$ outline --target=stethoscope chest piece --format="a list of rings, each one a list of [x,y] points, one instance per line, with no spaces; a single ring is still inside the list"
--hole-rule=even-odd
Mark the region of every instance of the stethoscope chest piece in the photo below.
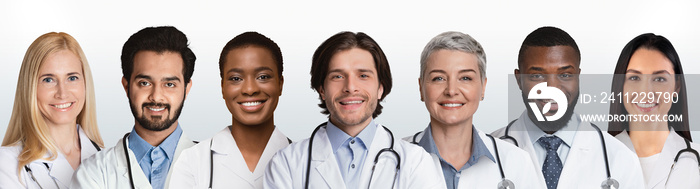
[[[500,189],[515,189],[515,185],[514,184],[511,180],[507,179],[502,179],[504,180],[501,180],[498,184],[497,188]]]
[[[601,188],[604,189],[615,189],[619,188],[619,182],[617,180],[610,178],[608,178],[601,183]]]

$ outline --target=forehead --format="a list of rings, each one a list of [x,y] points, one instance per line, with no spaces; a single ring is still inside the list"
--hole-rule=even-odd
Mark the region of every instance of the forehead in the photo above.
[[[182,77],[183,73],[182,72],[184,65],[183,59],[179,53],[168,51],[158,53],[154,51],[140,51],[135,54],[134,58],[134,62],[132,74],[132,78],[139,74],[144,75],[164,75]]]
[[[533,67],[548,69],[555,69],[570,66],[575,68],[579,68],[580,61],[576,52],[573,47],[569,46],[557,45],[559,46],[552,46],[548,47],[544,46],[533,46],[527,47],[523,53],[523,57],[520,69],[527,70]]]
[[[426,66],[428,70],[437,69],[441,69],[448,68],[446,71],[452,70],[457,71],[463,69],[478,69],[478,61],[477,56],[471,53],[455,50],[440,49],[431,53],[426,62]]]
[[[265,48],[257,46],[246,46],[232,49],[228,52],[224,66],[225,69],[244,67],[256,68],[259,67],[268,67],[277,73],[277,64],[273,57],[271,52]]]
[[[375,64],[374,59],[372,55],[369,51],[363,49],[357,48],[350,48],[352,49],[344,50],[340,51],[334,54],[330,60],[328,68],[329,71],[336,71],[340,70],[344,71],[363,70],[371,70],[376,72]]]
[[[82,63],[80,59],[76,54],[69,50],[63,49],[49,54],[45,57],[38,71],[42,73],[53,72],[73,72],[77,70],[82,71]]]
[[[631,55],[628,65],[627,70],[633,69],[639,71],[643,74],[652,74],[653,72],[666,70],[669,73],[674,74],[674,67],[670,60],[662,53],[657,50],[653,50],[645,48],[640,48]]]

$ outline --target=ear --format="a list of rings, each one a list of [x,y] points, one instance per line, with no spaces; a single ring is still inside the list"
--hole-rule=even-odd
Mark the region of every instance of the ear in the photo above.
[[[282,75],[279,79],[279,91],[280,89],[279,93],[281,97],[283,89],[284,78]]]
[[[487,83],[487,80],[489,79],[485,78],[484,79],[484,80],[482,84],[482,93],[481,98],[482,102],[485,96],[485,91]]]
[[[383,92],[384,91],[382,83],[381,85],[380,83],[377,95],[378,99],[378,100],[382,101],[380,99],[382,98]]]
[[[325,91],[323,87],[324,86],[320,86],[318,90],[317,91],[319,94],[321,98],[321,99],[325,101],[326,99],[325,95]]]
[[[521,91],[522,91],[522,86],[521,81],[520,70],[518,69],[514,69],[514,73],[516,80],[518,86]]]
[[[422,83],[422,79],[420,78],[418,78],[419,89],[420,99],[423,103],[424,101],[423,88]]]
[[[580,68],[578,68],[578,73],[575,74],[580,74],[582,69]]]
[[[194,80],[190,79],[189,83],[186,84],[186,89],[185,93],[186,92],[185,96],[187,96],[189,93],[193,83],[193,81]]]
[[[129,84],[125,77],[122,77],[121,83],[122,83],[124,89],[127,94],[127,96],[129,95],[128,92],[128,84]]]
[[[225,91],[224,86],[224,82],[225,82],[223,78],[221,80],[221,89],[222,97],[225,101],[224,89]]]

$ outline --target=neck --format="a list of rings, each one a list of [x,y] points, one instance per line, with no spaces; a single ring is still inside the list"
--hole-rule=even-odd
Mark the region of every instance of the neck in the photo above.
[[[146,129],[137,122],[136,121],[135,128],[134,128],[137,134],[152,146],[157,146],[163,142],[168,136],[174,132],[177,127],[179,121],[175,121],[169,128],[161,131],[154,131]]]
[[[274,120],[272,117],[264,122],[257,125],[246,125],[239,122],[234,118],[232,124],[230,131],[236,143],[241,151],[245,150],[248,151],[258,151],[262,152],[265,148],[275,128],[274,124]]]
[[[80,142],[79,137],[76,126],[76,123],[56,125],[47,123],[51,136],[54,141],[56,145],[63,154],[66,155],[70,154],[75,151],[80,152],[81,147],[80,146]]]
[[[354,125],[350,125],[340,124],[340,122],[334,120],[332,115],[330,121],[332,123],[345,133],[352,137],[356,137],[359,133],[371,123],[372,119],[367,119],[359,123]]]
[[[667,122],[648,122],[644,123],[638,122],[630,122],[629,125],[629,135],[636,152],[639,157],[646,157],[657,154],[661,152],[667,138],[670,133]]]
[[[431,128],[432,136],[437,147],[441,157],[454,166],[458,170],[468,161],[471,154],[473,139],[472,134],[472,124],[471,120],[466,121],[466,122],[454,125],[449,125],[443,124],[431,118]]]

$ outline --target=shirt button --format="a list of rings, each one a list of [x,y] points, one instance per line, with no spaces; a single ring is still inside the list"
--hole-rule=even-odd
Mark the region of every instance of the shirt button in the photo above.
[[[352,140],[351,139],[350,144],[354,144],[355,142],[356,141]]]
[[[355,169],[353,168],[355,168],[355,164],[351,164],[351,168]]]

